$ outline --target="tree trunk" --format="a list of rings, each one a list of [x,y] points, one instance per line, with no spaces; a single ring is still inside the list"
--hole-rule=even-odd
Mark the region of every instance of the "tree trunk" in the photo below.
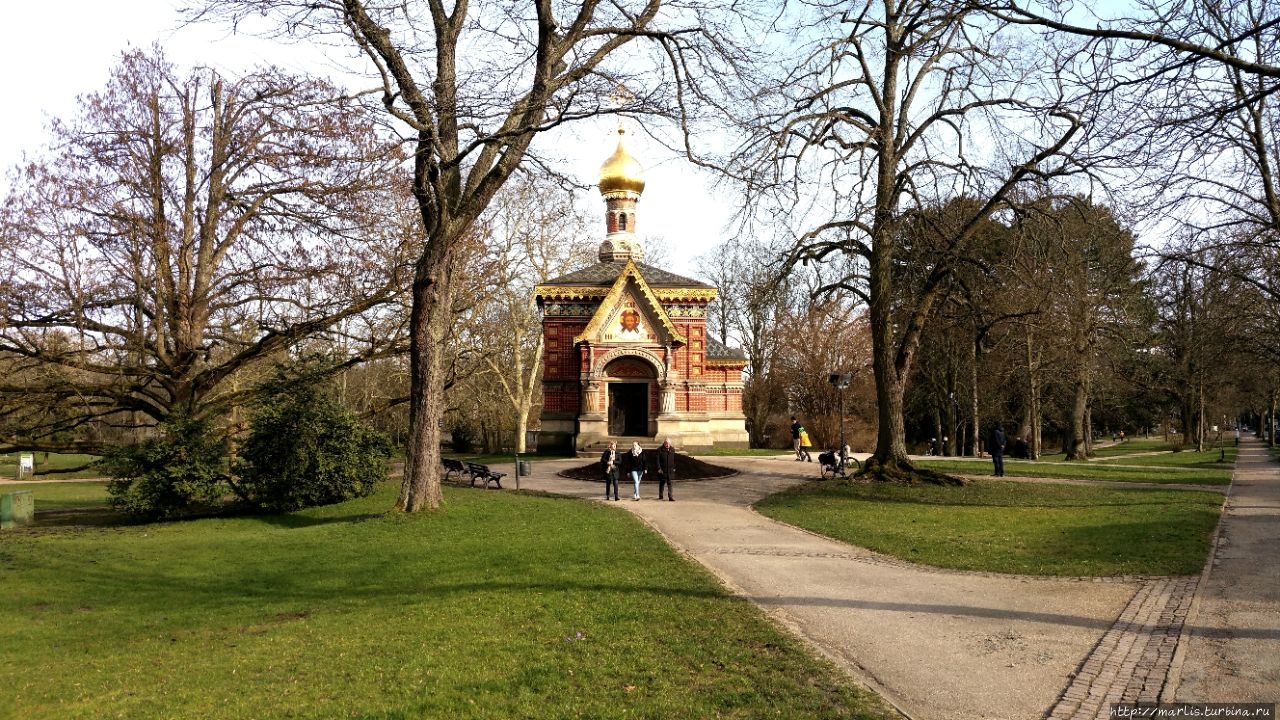
[[[1179,406],[1181,429],[1179,448],[1185,448],[1194,430],[1194,410],[1190,397],[1184,397]]]
[[[903,388],[894,363],[893,329],[890,317],[890,302],[883,301],[871,303],[871,329],[873,348],[873,372],[875,379],[878,421],[876,450],[873,457],[878,464],[889,467],[897,466],[911,468],[905,445],[905,430],[903,416]]]
[[[1093,437],[1094,435],[1092,421],[1092,406],[1090,401],[1086,407],[1084,417],[1084,431],[1082,439],[1085,457],[1093,456]]]
[[[1028,375],[1028,387],[1027,410],[1029,421],[1027,425],[1029,436],[1027,440],[1029,446],[1028,451],[1031,460],[1037,459],[1041,453],[1041,386],[1038,360],[1035,350],[1032,327],[1028,322],[1025,336],[1026,364]]]
[[[527,437],[528,417],[530,408],[527,406],[520,409],[517,414],[515,431],[516,436],[514,445],[518,454],[524,454],[527,450],[526,435]]]
[[[1266,435],[1268,447],[1274,447],[1276,443],[1275,432],[1277,404],[1277,391],[1273,388],[1270,394],[1269,403],[1269,411],[1267,421],[1267,426]]]
[[[971,411],[972,421],[971,426],[973,442],[972,449],[972,456],[980,456],[982,439],[979,409],[978,366],[981,354],[980,349],[981,340],[976,339],[972,346],[971,365]]]
[[[1204,381],[1199,382],[1198,393],[1198,403],[1199,407],[1198,412],[1197,439],[1196,452],[1204,452],[1204,445],[1207,432],[1205,405]]]
[[[413,300],[410,323],[411,379],[410,421],[406,468],[396,509],[408,512],[438,509],[442,501],[440,450],[440,426],[444,411],[445,354],[449,352],[446,341],[453,318],[451,310],[451,282],[449,258],[451,248],[438,244],[435,252],[427,251],[419,261],[413,286]]]
[[[1087,392],[1085,383],[1082,378],[1077,378],[1075,384],[1074,401],[1071,406],[1063,444],[1063,450],[1066,460],[1081,460],[1086,459],[1086,452],[1083,446],[1084,424],[1084,418],[1087,407]]]
[[[930,452],[934,454],[940,453],[941,443],[941,439],[943,436],[943,417],[941,407],[935,404],[933,413],[934,427],[934,433],[930,447]]]

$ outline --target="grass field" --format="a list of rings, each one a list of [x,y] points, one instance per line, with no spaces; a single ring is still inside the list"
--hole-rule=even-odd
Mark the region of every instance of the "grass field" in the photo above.
[[[37,452],[32,454],[37,478],[46,475],[59,478],[101,477],[101,471],[95,468],[78,469],[97,460],[98,456],[75,454],[66,454]],[[0,454],[0,477],[11,479],[16,478],[19,461],[19,453]]]
[[[36,504],[37,518],[40,513],[109,506],[109,501],[105,482],[26,482],[19,484],[0,485],[0,492],[17,490],[33,492]]]
[[[1132,458],[1117,458],[1111,461],[1080,462],[1005,460],[1005,473],[1010,476],[1172,484],[1226,485],[1230,483],[1232,472],[1230,468],[1201,463],[1195,464],[1183,462],[1194,458],[1181,456],[1198,455],[1193,453],[1166,453],[1158,456],[1140,456]],[[938,459],[928,458],[915,461],[919,466],[951,474],[982,476],[989,476],[994,472],[990,458],[954,459]],[[1217,452],[1212,456],[1216,464]]]
[[[790,448],[777,449],[763,448],[711,448],[698,450],[695,454],[699,456],[730,456],[753,457],[769,457],[781,455],[794,455],[794,451]],[[810,450],[816,455],[818,451],[814,449]]]
[[[1230,470],[1224,465],[1233,465],[1237,456],[1237,448],[1233,446],[1220,448],[1214,447],[1201,452],[1190,450],[1158,452],[1158,454],[1140,454],[1103,457],[1093,461],[1098,464],[1107,465],[1136,465],[1183,468],[1209,468]]]
[[[965,487],[913,486],[830,482],[805,485],[762,501],[756,506],[764,515],[849,543],[914,562],[948,568],[1022,574],[1066,576],[1183,575],[1198,573],[1202,569],[1223,500],[1222,494],[1190,491],[1136,490],[979,480]]]
[[[624,511],[591,503],[533,495],[445,488],[446,507],[436,514],[386,514],[397,488],[387,484],[372,498],[286,515],[108,527],[39,527],[0,535],[4,590],[0,595],[0,685],[7,689],[0,716],[20,718],[533,718],[888,718],[891,714],[824,662],[814,659],[751,604],[728,597],[715,578],[672,551],[655,533]],[[89,488],[65,486],[37,503],[84,505],[97,501]]]

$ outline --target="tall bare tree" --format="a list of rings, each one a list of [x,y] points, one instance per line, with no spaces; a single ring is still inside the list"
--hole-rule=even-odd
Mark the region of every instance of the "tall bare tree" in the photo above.
[[[1065,90],[1052,84],[1055,68],[1034,67],[1034,52],[1018,46],[1019,36],[967,3],[948,0],[862,0],[844,5],[806,4],[802,23],[803,53],[795,67],[762,101],[761,127],[769,131],[748,157],[751,165],[768,168],[768,174],[749,174],[757,189],[791,211],[799,235],[787,258],[793,264],[840,258],[842,272],[828,280],[820,291],[850,293],[868,305],[879,416],[877,445],[868,468],[885,478],[912,472],[904,441],[903,392],[928,317],[944,289],[954,259],[964,251],[983,223],[1022,181],[1062,172],[1071,164],[1061,158],[1082,126],[1076,112],[1064,106]],[[977,199],[973,212],[953,225],[915,292],[908,296],[895,285],[903,219],[909,210],[963,195]]]
[[[1161,223],[1160,233],[1167,234],[1172,219],[1177,236],[1192,236],[1195,242],[1178,242],[1162,250],[1167,257],[1204,267],[1209,258],[1228,262],[1217,269],[1230,270],[1233,256],[1280,245],[1280,149],[1276,148],[1280,121],[1275,96],[1280,87],[1280,6],[1268,0],[1147,0],[1092,9],[1036,0],[1011,0],[983,4],[997,17],[1043,29],[1062,55],[1093,57],[1088,73],[1075,76],[1074,81],[1108,97],[1109,111],[1099,117],[1100,139],[1112,149],[1108,163],[1122,172],[1120,197]],[[1272,299],[1280,299],[1280,287],[1260,286]],[[1259,275],[1245,275],[1241,280],[1258,283]]]
[[[743,406],[752,447],[766,447],[770,440],[771,422],[787,410],[788,399],[787,383],[775,369],[781,347],[789,334],[808,335],[808,327],[798,334],[793,315],[795,308],[804,304],[797,289],[778,279],[776,269],[760,261],[769,256],[768,249],[754,242],[736,240],[723,243],[699,261],[700,274],[717,287],[719,293],[708,320],[710,330],[726,346],[743,348],[747,361]]]
[[[1142,317],[1134,305],[1141,302],[1140,268],[1133,256],[1134,235],[1118,223],[1108,208],[1098,206],[1083,198],[1072,198],[1063,203],[1051,203],[1036,220],[1049,226],[1043,234],[1054,239],[1048,255],[1056,279],[1054,301],[1048,312],[1056,327],[1061,345],[1061,365],[1069,392],[1063,447],[1066,460],[1083,459],[1089,455],[1090,431],[1089,414],[1095,380],[1099,372],[1106,346],[1111,343],[1127,345],[1130,338],[1124,331],[1134,320]]]
[[[746,7],[733,14],[708,13],[710,3],[648,0],[631,5],[584,0],[580,2],[478,3],[460,0],[208,0],[194,17],[240,20],[265,16],[278,20],[281,34],[333,40],[358,48],[379,77],[382,109],[406,134],[413,161],[412,182],[426,244],[416,263],[412,288],[410,437],[406,475],[397,506],[407,511],[435,508],[441,503],[439,449],[449,314],[461,260],[459,243],[516,169],[530,159],[534,137],[566,122],[603,113],[654,111],[671,99],[669,91],[679,87],[675,103],[697,98],[693,81],[712,82],[734,69],[720,64],[730,46],[717,37],[725,24],[740,23]]]
[[[8,280],[0,285],[0,352],[12,358],[13,370],[0,379],[0,407],[22,436],[12,442],[25,448],[100,451],[112,441],[108,434],[86,432],[104,425],[147,427],[172,415],[215,416],[241,403],[254,387],[245,374],[326,333],[345,333],[353,339],[341,363],[380,353],[386,337],[373,331],[380,307],[400,291],[406,237],[381,222],[398,205],[382,179],[397,160],[394,148],[379,137],[363,110],[328,84],[266,70],[229,80],[206,68],[181,77],[158,50],[127,52],[104,90],[85,96],[75,120],[54,123],[49,151],[16,173],[0,219],[0,273]]]
[[[1249,54],[1238,52],[1242,46],[1273,44],[1280,21],[1280,9],[1266,0],[1231,0],[1212,2],[1204,0],[1141,0],[1120,5],[1083,6],[1051,0],[984,0],[979,6],[1002,21],[1042,27],[1054,33],[1078,36],[1089,41],[1086,51],[1095,57],[1127,57],[1136,60],[1135,66],[1148,78],[1199,65],[1224,68],[1256,77],[1263,81],[1262,93],[1271,94],[1280,80],[1280,59],[1270,53]]]
[[[533,410],[540,401],[542,362],[544,342],[541,314],[534,301],[534,287],[593,261],[597,245],[589,240],[588,220],[576,205],[574,194],[542,175],[521,175],[504,187],[480,222],[486,236],[483,277],[475,277],[479,296],[471,332],[488,372],[476,377],[478,382],[497,383],[510,411],[503,414],[512,420],[515,452],[526,452],[526,433]]]

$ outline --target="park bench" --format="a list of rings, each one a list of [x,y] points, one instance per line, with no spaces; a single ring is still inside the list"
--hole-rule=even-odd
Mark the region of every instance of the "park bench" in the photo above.
[[[461,461],[449,458],[442,458],[442,465],[445,472],[445,479],[455,479],[455,474],[460,475],[469,473],[466,465]]]
[[[467,471],[471,476],[471,486],[474,486],[477,479],[484,479],[484,488],[487,488],[490,482],[496,483],[497,487],[501,489],[501,479],[507,474],[491,470],[486,465],[468,462],[466,464]]]

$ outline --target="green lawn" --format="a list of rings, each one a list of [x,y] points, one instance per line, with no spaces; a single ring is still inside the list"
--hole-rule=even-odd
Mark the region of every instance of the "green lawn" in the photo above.
[[[692,453],[696,456],[731,456],[754,457],[771,457],[781,455],[794,455],[794,451],[790,448],[775,449],[765,448],[704,448]],[[818,451],[814,448],[809,449],[816,455]]]
[[[1097,457],[1106,457],[1116,455],[1145,452],[1163,451],[1172,450],[1172,445],[1164,440],[1163,436],[1131,438],[1121,442],[1112,443],[1108,440],[1095,445],[1093,454]],[[1060,459],[1062,454],[1058,453]]]
[[[47,475],[58,478],[100,477],[103,473],[95,468],[78,469],[99,459],[96,455],[66,454],[36,452],[32,453],[36,477]],[[16,478],[20,453],[0,454],[0,477],[11,479]],[[76,468],[74,472],[68,471]]]
[[[1005,473],[1010,476],[1175,484],[1227,485],[1231,481],[1232,469],[1181,464],[1177,457],[1185,453],[1168,453],[1160,456],[1144,456],[1114,460],[1114,464],[1106,461],[1082,462],[1005,460]],[[941,459],[923,458],[913,462],[918,466],[952,474],[988,476],[994,472],[991,459]],[[1164,464],[1157,458],[1165,458]]]
[[[30,491],[34,493],[37,514],[52,511],[109,506],[106,482],[25,482],[21,484],[10,484],[0,485],[0,493],[15,491]]]
[[[1237,455],[1237,447],[1229,446],[1220,449],[1216,447],[1200,452],[1190,450],[1158,452],[1158,454],[1126,455],[1115,457],[1103,457],[1093,462],[1104,465],[1136,465],[1187,468],[1213,468],[1222,469],[1221,464],[1233,465]]]
[[[1071,485],[1053,485],[978,480],[965,487],[911,486],[830,482],[808,484],[761,501],[756,507],[767,516],[840,540],[907,560],[940,567],[1008,573],[1057,576],[1190,575],[1201,571],[1224,497],[1210,492],[1110,489]]]
[[[893,716],[829,665],[812,657],[751,604],[729,597],[712,576],[674,552],[638,519],[614,507],[544,496],[445,488],[446,507],[436,514],[386,514],[397,488],[387,484],[372,498],[288,515],[109,527],[34,527],[0,534],[0,685],[6,689],[1,716],[29,719],[112,718],[781,718],[885,718]],[[89,502],[69,488],[61,503]]]

